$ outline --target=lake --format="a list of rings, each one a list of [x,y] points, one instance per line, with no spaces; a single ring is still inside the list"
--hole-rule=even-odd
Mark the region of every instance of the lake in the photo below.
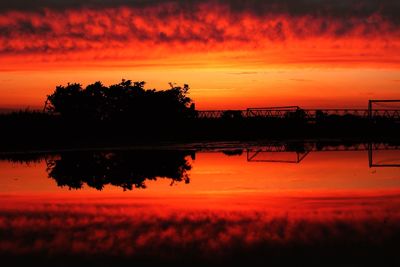
[[[305,263],[309,265],[352,266],[387,263],[400,264],[398,253],[400,246],[400,147],[394,144],[336,143],[270,143],[262,144],[219,143],[210,145],[171,146],[158,148],[110,149],[86,151],[57,151],[29,153],[0,154],[0,256],[8,264],[80,266],[94,264],[101,266],[122,265],[158,266],[163,265],[220,265],[224,264],[285,265]]]

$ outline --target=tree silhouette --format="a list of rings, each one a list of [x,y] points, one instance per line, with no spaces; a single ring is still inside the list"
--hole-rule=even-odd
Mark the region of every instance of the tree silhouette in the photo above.
[[[67,86],[57,86],[53,94],[48,97],[46,103],[47,103],[46,107],[47,111],[56,112],[64,116],[70,117],[71,116],[78,116],[81,111],[83,103],[84,105],[82,94],[82,88],[81,84],[74,83],[72,84],[69,83]]]
[[[57,86],[54,92],[47,97],[45,108],[46,112],[57,113],[63,117],[77,120],[108,121],[145,120],[163,120],[167,119],[172,120],[193,117],[195,113],[194,106],[191,99],[187,96],[189,92],[189,86],[186,84],[182,87],[170,83],[170,88],[166,90],[144,89],[145,81],[133,82],[130,80],[122,80],[120,83],[106,87],[100,82],[96,82],[83,89],[81,85],[76,83],[69,84],[66,86]]]

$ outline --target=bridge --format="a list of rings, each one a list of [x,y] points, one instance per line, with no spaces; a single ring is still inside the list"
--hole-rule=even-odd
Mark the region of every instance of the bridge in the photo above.
[[[308,121],[317,121],[317,120],[325,117],[340,116],[347,116],[356,117],[364,119],[374,119],[381,118],[400,121],[400,109],[376,109],[371,111],[367,109],[306,109],[296,108],[296,109],[285,107],[278,107],[276,108],[251,108],[244,110],[206,110],[198,111],[198,118],[209,119],[218,119],[226,117],[231,118],[273,118],[282,119],[296,117],[302,118]]]
[[[344,117],[355,117],[367,120],[386,119],[400,122],[400,100],[369,100],[368,107],[367,109],[355,109],[351,108],[341,109],[303,109],[298,106],[267,107],[265,108],[249,108],[245,110],[206,110],[198,111],[197,116],[198,118],[209,119],[232,118],[262,118],[266,119],[271,118],[279,119],[296,118],[300,118],[312,122],[318,121],[320,119],[337,116]],[[399,103],[395,107],[393,103]],[[377,109],[373,106],[380,106]]]

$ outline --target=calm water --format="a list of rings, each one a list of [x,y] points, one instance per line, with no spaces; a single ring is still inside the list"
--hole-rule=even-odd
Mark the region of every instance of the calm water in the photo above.
[[[300,147],[269,145],[246,148],[233,147],[205,150],[141,150],[74,152],[26,155],[3,155],[0,164],[0,253],[4,260],[14,263],[27,263],[76,266],[91,263],[102,265],[126,264],[153,265],[167,264],[178,265],[214,265],[235,263],[258,265],[278,265],[293,262],[304,262],[308,264],[357,265],[386,262],[400,263],[397,256],[400,242],[400,169],[400,151],[395,147],[351,146],[330,146],[316,149],[314,144]]]

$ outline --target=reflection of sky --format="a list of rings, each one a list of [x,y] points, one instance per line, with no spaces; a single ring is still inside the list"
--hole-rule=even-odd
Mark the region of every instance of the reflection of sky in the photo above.
[[[218,260],[247,261],[248,257],[257,263],[302,257],[318,261],[328,257],[341,262],[343,254],[369,262],[370,257],[384,256],[388,259],[395,259],[400,233],[400,168],[368,168],[367,152],[313,152],[300,164],[266,163],[252,163],[246,161],[246,155],[228,157],[220,153],[197,153],[195,161],[191,159],[190,184],[178,183],[170,187],[170,179],[146,181],[147,189],[136,189],[124,193],[121,188],[107,186],[102,192],[93,189],[71,190],[57,187],[55,181],[47,176],[45,163],[25,165],[0,162],[0,252],[14,261],[13,256],[26,256],[39,255],[52,264],[70,257],[78,261],[81,257],[90,260],[117,256],[118,260],[133,259],[137,262],[153,260],[157,263],[195,261],[218,264]]]
[[[399,218],[400,196],[316,197],[301,198],[256,197],[250,196],[245,197],[195,198],[186,197],[176,198],[105,198],[54,199],[23,197],[16,199],[3,197],[0,212],[0,251],[9,257],[38,255],[54,261],[64,260],[72,256],[73,261],[78,261],[82,258],[91,260],[111,258],[114,265],[117,255],[117,260],[132,259],[136,262],[152,260],[156,263],[183,261],[217,263],[234,259],[239,262],[251,258],[252,262],[265,263],[272,261],[288,260],[292,257],[309,261],[309,257],[318,262],[324,262],[326,257],[333,257],[332,262],[344,262],[348,252],[357,261],[368,262],[371,257],[385,256],[385,260],[397,259],[397,243],[400,232]]]
[[[101,193],[86,186],[81,190],[73,190],[69,191],[67,187],[58,188],[55,181],[47,176],[45,163],[21,164],[5,162],[0,162],[0,192],[9,194],[46,193],[75,195],[94,194],[121,193],[124,197],[128,195],[143,196],[149,196],[162,194],[171,195],[214,194],[267,193],[318,192],[378,190],[395,190],[400,188],[400,168],[368,168],[368,155],[366,151],[359,152],[312,152],[299,164],[247,162],[245,153],[240,156],[227,156],[221,153],[196,153],[196,160],[187,159],[191,164],[193,169],[189,171],[190,184],[176,183],[170,187],[171,179],[157,179],[157,181],[146,181],[147,189],[135,189],[131,192],[123,193],[122,189],[109,185]],[[398,156],[389,151],[383,151],[378,154],[380,161]],[[282,152],[283,161],[292,156]],[[274,153],[273,160],[279,159],[279,153]],[[271,156],[259,155],[259,158]]]

